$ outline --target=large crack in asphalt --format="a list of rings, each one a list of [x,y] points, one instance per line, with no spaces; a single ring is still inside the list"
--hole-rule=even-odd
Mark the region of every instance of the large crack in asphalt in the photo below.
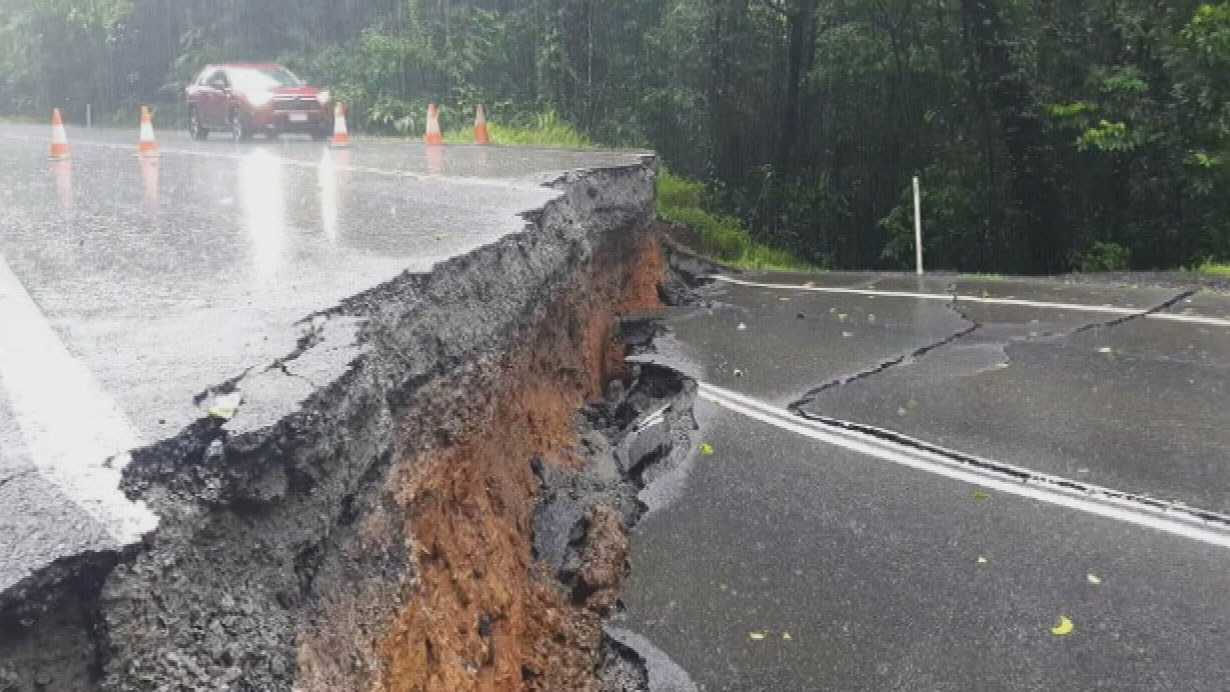
[[[834,418],[798,409],[795,414],[808,420],[834,428],[856,432],[903,447],[933,454],[992,475],[1028,484],[1076,492],[1087,497],[1129,504],[1214,525],[1222,529],[1230,529],[1230,515],[1192,507],[1178,501],[1170,501],[1145,495],[1117,490],[1035,471],[1021,467],[964,453],[937,445],[894,431],[866,424]]]
[[[945,306],[957,313],[963,320],[970,323],[967,327],[950,334],[943,338],[881,362],[869,368],[825,382],[809,390],[786,407],[791,411],[799,414],[823,393],[833,389],[843,387],[851,383],[878,375],[899,366],[911,363],[938,349],[942,348],[970,335],[981,329],[982,325],[964,314],[959,308],[956,299]]]
[[[626,535],[641,512],[637,490],[687,454],[695,383],[670,370],[634,364],[609,379],[611,314],[680,288],[647,281],[642,263],[652,205],[653,161],[637,165],[567,174],[553,183],[561,197],[526,216],[527,229],[421,274],[406,274],[307,319],[305,332],[286,357],[246,370],[196,397],[206,411],[212,398],[242,392],[235,417],[206,414],[174,436],[132,452],[122,490],[156,509],[160,528],[127,550],[66,559],[46,569],[19,606],[0,615],[0,690],[127,690],[150,689],[306,690],[523,685],[532,689],[645,689],[644,661],[601,630],[626,570]],[[277,388],[296,385],[289,410],[274,407],[267,424],[251,422],[263,387]]]
[[[894,367],[905,364],[954,342],[983,327],[982,323],[963,310],[958,296],[954,293],[948,306],[972,325],[945,338],[856,374],[828,382],[813,389],[787,408],[797,416],[830,427],[859,433],[906,448],[933,454],[965,466],[1018,482],[1074,492],[1083,496],[1116,503],[1124,503],[1150,510],[1172,514],[1225,529],[1230,529],[1230,515],[1188,506],[1184,503],[1164,500],[1145,495],[1117,490],[1060,477],[942,447],[899,432],[863,423],[841,419],[806,410],[822,392],[882,373]],[[1088,323],[1066,330],[1022,337],[1026,341],[1042,338],[1064,338],[1091,331],[1112,329],[1166,310],[1197,293],[1199,289],[1188,289],[1146,310],[1108,320]]]
[[[937,341],[884,361],[864,370],[827,381],[809,390],[786,408],[799,415],[806,415],[805,409],[822,394],[833,389],[843,387],[851,383],[878,375],[902,365],[907,365],[939,349],[954,343],[983,328],[983,324],[965,311],[959,295],[954,292],[946,307],[957,313],[969,326]],[[1108,320],[1088,323],[1067,330],[1032,334],[1022,338],[1027,341],[1043,338],[1068,337],[1089,331],[1109,329],[1162,312],[1197,293],[1199,289],[1188,289],[1146,310]]]
[[[1113,329],[1127,323],[1138,320],[1145,319],[1150,316],[1165,311],[1199,292],[1198,288],[1193,289],[1186,289],[1178,294],[1148,309],[1128,315],[1123,315],[1114,319],[1087,323],[1071,329],[1043,332],[1026,336],[1021,340],[1028,341],[1053,338],[1066,338],[1077,334],[1104,329]]]

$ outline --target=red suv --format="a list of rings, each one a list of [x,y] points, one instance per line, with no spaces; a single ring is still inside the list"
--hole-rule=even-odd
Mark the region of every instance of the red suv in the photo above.
[[[257,133],[273,138],[282,133],[306,133],[321,141],[331,135],[333,120],[329,91],[309,86],[284,67],[276,64],[223,64],[207,66],[186,90],[187,113],[190,133],[197,140],[205,140],[211,131],[227,131],[236,140],[247,140]]]

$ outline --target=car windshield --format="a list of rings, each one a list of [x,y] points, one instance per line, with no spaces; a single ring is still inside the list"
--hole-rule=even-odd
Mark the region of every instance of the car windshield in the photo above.
[[[274,66],[270,67],[230,68],[229,72],[231,78],[237,88],[251,90],[282,88],[293,88],[302,86],[303,82],[286,68]]]

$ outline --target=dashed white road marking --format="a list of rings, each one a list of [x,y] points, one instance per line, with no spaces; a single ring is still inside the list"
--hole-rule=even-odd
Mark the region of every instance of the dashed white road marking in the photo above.
[[[157,526],[157,517],[142,503],[130,502],[119,489],[120,473],[131,449],[140,444],[139,436],[119,407],[101,388],[88,367],[67,349],[0,253],[0,385],[6,393],[35,467],[44,478],[58,486],[69,499],[102,525],[121,546],[132,543]]]
[[[1226,327],[1230,327],[1230,319],[1160,312],[1144,314],[1145,310],[1108,305],[1075,304],[1007,298],[987,297],[957,294],[943,294],[834,287],[809,286],[753,282],[722,275],[711,275],[714,280],[737,285],[762,288],[792,290],[821,293],[932,300],[948,302],[952,301],[1003,305],[1129,316],[1142,315],[1145,319]]]
[[[1145,502],[1134,495],[1045,474],[1027,472],[1030,480],[1021,480],[1005,474],[966,464],[939,453],[895,442],[867,433],[809,420],[788,411],[731,391],[701,382],[700,395],[703,399],[736,413],[790,432],[867,456],[972,485],[1043,502],[1151,529],[1230,549],[1230,516],[1183,506]],[[995,462],[1000,468],[1015,468]]]

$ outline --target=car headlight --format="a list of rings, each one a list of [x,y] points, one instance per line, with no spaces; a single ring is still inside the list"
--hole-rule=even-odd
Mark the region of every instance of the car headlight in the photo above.
[[[320,104],[324,105],[329,103],[331,99],[331,93],[327,90],[320,90],[317,95],[317,99]]]
[[[255,92],[249,92],[244,95],[251,105],[255,107],[262,107],[268,105],[273,98],[272,92],[266,91],[259,91]]]

